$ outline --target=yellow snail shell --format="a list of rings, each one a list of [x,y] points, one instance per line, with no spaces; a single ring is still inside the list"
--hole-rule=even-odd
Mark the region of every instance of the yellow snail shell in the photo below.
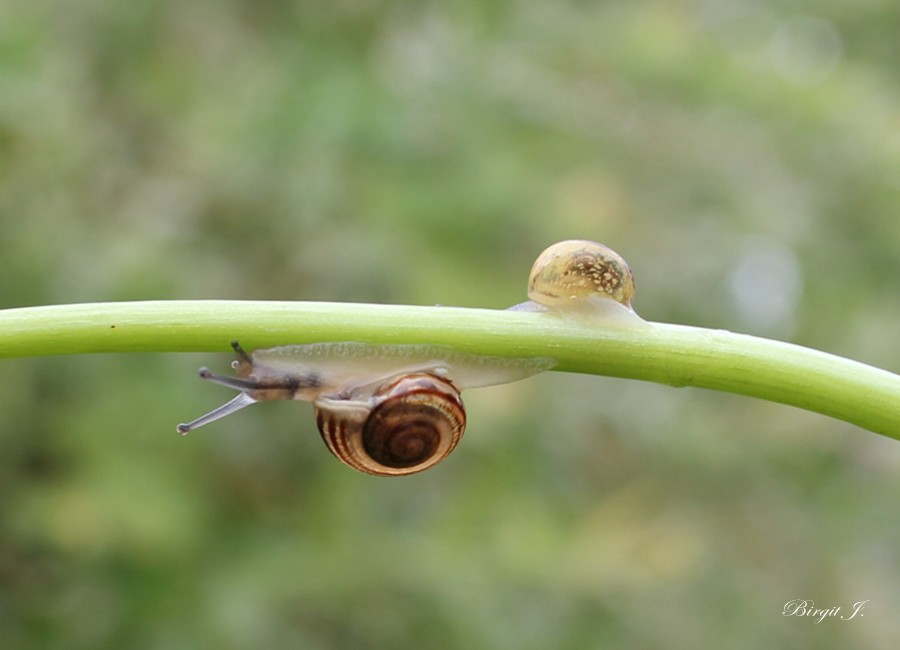
[[[288,399],[313,402],[319,431],[328,448],[340,461],[362,472],[379,475],[404,475],[421,471],[443,460],[457,445],[465,428],[466,416],[460,393],[463,388],[508,383],[548,369],[556,362],[546,358],[502,358],[462,353],[447,347],[423,345],[379,345],[349,342],[283,346],[246,353],[236,341],[231,344],[239,358],[232,364],[236,377],[219,376],[202,367],[200,377],[241,391],[234,399],[189,423],[177,425],[182,435],[259,401]]]
[[[568,303],[592,296],[608,297],[628,307],[634,294],[633,275],[626,261],[617,253],[603,244],[586,240],[568,240],[554,244],[543,251],[535,262],[529,275],[528,294],[530,299],[548,306],[554,305],[565,307]]]
[[[635,313],[631,305],[634,294],[634,284],[633,273],[623,257],[605,245],[590,240],[565,240],[552,245],[543,251],[536,260],[531,270],[528,283],[528,296],[531,302],[519,304],[510,309],[521,311],[548,311],[564,316],[593,320],[601,324],[628,327],[645,326],[646,322]]]

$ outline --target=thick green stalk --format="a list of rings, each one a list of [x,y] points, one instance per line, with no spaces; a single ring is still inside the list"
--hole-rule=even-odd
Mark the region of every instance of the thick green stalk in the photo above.
[[[550,356],[558,360],[557,370],[639,379],[677,386],[695,386],[731,392],[784,403],[837,418],[900,440],[900,375],[804,347],[724,331],[658,323],[642,328],[607,328],[549,314],[499,310],[334,303],[215,301],[161,301],[147,302],[79,304],[0,310],[0,357],[103,352],[229,351],[229,342],[237,338],[247,349],[323,341],[358,341],[374,343],[427,343],[448,345],[465,352],[508,357]]]

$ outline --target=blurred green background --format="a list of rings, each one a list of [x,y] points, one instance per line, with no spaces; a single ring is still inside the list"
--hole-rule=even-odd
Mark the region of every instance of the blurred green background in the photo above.
[[[520,301],[531,260],[547,245],[565,237],[598,239],[621,251],[637,273],[636,309],[648,319],[724,328],[791,341],[900,371],[900,38],[900,12],[894,0],[747,2],[733,0],[376,2],[372,0],[0,2],[0,307],[91,301],[212,298],[324,300],[501,307]],[[729,395],[559,372],[466,394],[470,427],[456,454],[429,472],[403,479],[368,478],[341,465],[323,448],[307,404],[275,403],[255,407],[181,440],[173,428],[231,396],[195,378],[199,364],[225,371],[231,356],[223,355],[111,355],[3,360],[0,365],[0,640],[3,648],[510,648],[886,648],[900,636],[900,443],[804,411]],[[862,619],[822,621],[781,616],[785,603],[801,597],[825,609],[869,599]]]

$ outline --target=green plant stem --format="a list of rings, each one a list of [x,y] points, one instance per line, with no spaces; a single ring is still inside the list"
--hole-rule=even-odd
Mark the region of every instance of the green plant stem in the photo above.
[[[900,375],[804,347],[725,331],[658,323],[640,329],[608,328],[587,322],[561,318],[551,314],[465,308],[302,302],[199,301],[159,301],[62,305],[0,310],[0,358],[75,353],[216,351],[230,353],[229,342],[237,338],[247,349],[323,341],[359,341],[373,343],[427,343],[448,345],[465,352],[508,357],[554,357],[558,362],[556,370],[645,380],[676,386],[693,386],[725,391],[784,403],[837,418],[900,440]]]

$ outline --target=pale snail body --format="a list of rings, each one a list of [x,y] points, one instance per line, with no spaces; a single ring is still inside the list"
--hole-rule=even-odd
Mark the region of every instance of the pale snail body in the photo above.
[[[600,325],[618,327],[646,327],[647,323],[634,310],[631,304],[634,293],[633,273],[623,257],[605,245],[589,240],[566,240],[552,245],[543,251],[534,263],[529,276],[528,287],[529,301],[509,308],[516,311],[547,311],[561,316],[590,321]]]
[[[206,369],[200,371],[201,377],[242,391],[233,400],[190,423],[179,425],[178,430],[182,435],[259,401],[286,399],[309,401],[314,404],[318,428],[329,450],[344,463],[362,472],[379,475],[403,475],[419,472],[438,463],[454,449],[465,430],[466,415],[460,395],[461,389],[511,382],[551,368],[554,362],[546,358],[510,359],[461,353],[441,346],[411,345],[374,345],[350,342],[284,346],[257,350],[249,355],[234,341],[236,378],[215,375]]]

